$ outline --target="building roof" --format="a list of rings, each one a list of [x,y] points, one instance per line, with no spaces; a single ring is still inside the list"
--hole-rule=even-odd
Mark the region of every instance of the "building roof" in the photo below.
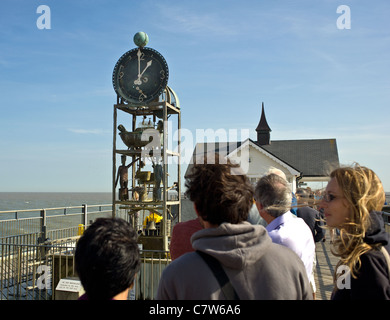
[[[299,140],[274,140],[268,145],[262,145],[250,139],[250,141],[260,148],[264,150],[272,156],[277,158],[288,165],[301,173],[303,177],[328,177],[332,170],[339,166],[339,160],[336,139],[321,139]],[[191,164],[196,163],[196,156],[200,157],[209,152],[214,152],[228,155],[241,146],[243,142],[239,142],[213,143],[197,143],[193,153]]]
[[[303,177],[319,177],[328,176],[332,170],[339,166],[339,160],[336,139],[311,139],[309,140],[279,140],[273,141],[268,145],[262,145],[261,147],[292,166],[301,172]]]

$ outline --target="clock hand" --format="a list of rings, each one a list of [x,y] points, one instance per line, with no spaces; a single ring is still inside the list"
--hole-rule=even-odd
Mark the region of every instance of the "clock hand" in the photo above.
[[[134,81],[134,84],[139,85],[143,84],[142,83],[141,78],[144,73],[152,64],[152,60],[150,60],[147,64],[145,68],[144,69],[141,74],[138,74],[138,78]]]
[[[142,54],[139,48],[137,53],[138,59],[138,77],[140,77],[140,62],[141,54]]]
[[[152,60],[150,60],[147,64],[143,71],[142,72],[139,76],[139,79],[143,74],[152,64]]]

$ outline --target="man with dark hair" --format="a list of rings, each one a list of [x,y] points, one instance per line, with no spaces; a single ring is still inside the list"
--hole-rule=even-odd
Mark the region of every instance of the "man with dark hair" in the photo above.
[[[297,213],[297,217],[302,218],[308,226],[311,231],[313,236],[314,242],[318,242],[325,238],[325,230],[323,227],[324,224],[321,217],[319,212],[313,208],[309,206],[309,202],[311,201],[313,205],[314,200],[311,198],[311,194],[306,190],[302,188],[298,188],[296,192],[297,202],[298,206]],[[311,286],[314,294],[316,293],[316,288],[314,278],[314,272],[310,279]],[[313,270],[316,265],[316,258],[314,255]]]
[[[86,230],[77,243],[75,257],[75,267],[86,294],[79,298],[83,300],[126,300],[128,295],[129,290],[133,285],[136,274],[140,267],[140,260],[136,234],[129,223],[122,219],[116,218],[99,218],[90,226]]]
[[[322,225],[324,225],[319,212],[313,208],[309,206],[310,196],[309,192],[302,188],[297,189],[296,193],[298,204],[297,216],[303,219],[309,227],[312,232],[314,241],[317,242],[321,241],[325,235],[325,231]]]
[[[192,246],[197,251],[184,254],[170,264],[162,273],[156,298],[171,300],[177,299],[181,300],[186,299],[204,300],[211,299],[311,299],[312,295],[302,262],[292,251],[282,246],[273,244],[264,227],[260,225],[252,225],[247,222],[248,213],[253,203],[253,190],[248,178],[244,174],[239,172],[239,166],[225,159],[220,159],[217,154],[213,163],[195,164],[190,173],[186,178],[187,195],[193,203],[200,222],[205,227],[191,237]]]

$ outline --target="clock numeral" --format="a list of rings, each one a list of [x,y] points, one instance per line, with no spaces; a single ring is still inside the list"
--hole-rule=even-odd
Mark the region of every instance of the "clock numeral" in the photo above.
[[[124,74],[123,70],[122,72],[119,73],[119,79],[121,80],[123,78]]]
[[[160,72],[161,77],[160,78],[162,81],[165,77],[165,72],[166,71],[162,70]]]
[[[139,101],[142,102],[143,102],[144,98],[148,98],[147,97],[142,91],[139,92],[141,92],[139,97]]]

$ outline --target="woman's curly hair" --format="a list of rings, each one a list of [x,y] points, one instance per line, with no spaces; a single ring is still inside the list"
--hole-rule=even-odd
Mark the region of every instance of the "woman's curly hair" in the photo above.
[[[370,212],[382,210],[385,200],[385,193],[381,182],[377,175],[369,168],[355,164],[354,166],[338,168],[331,173],[330,177],[335,178],[350,208],[350,217],[340,229],[340,237],[335,243],[332,252],[341,259],[338,265],[343,264],[348,266],[353,277],[356,278],[361,265],[360,257],[365,253],[375,248],[375,245],[370,245],[363,241],[367,230],[370,226]]]

